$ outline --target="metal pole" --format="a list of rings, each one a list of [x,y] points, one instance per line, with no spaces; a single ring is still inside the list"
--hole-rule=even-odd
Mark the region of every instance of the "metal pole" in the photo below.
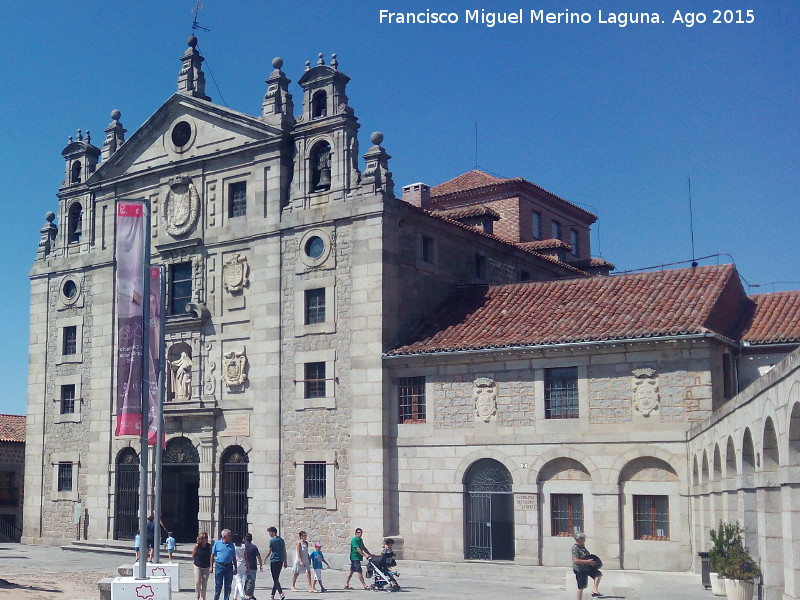
[[[150,379],[147,375],[149,368],[149,334],[150,296],[149,289],[150,285],[149,276],[150,248],[150,203],[146,198],[143,202],[144,216],[144,228],[143,285],[142,296],[143,300],[142,341],[141,421],[140,440],[141,444],[140,459],[140,480],[139,513],[140,548],[145,550],[144,554],[140,553],[138,579],[147,579],[147,550],[147,511],[148,453],[149,407],[149,386],[145,383]]]
[[[161,264],[159,281],[160,287],[160,320],[159,361],[157,366],[158,382],[158,404],[156,412],[157,424],[156,442],[154,459],[155,463],[155,484],[154,511],[158,518],[157,529],[158,533],[155,542],[154,562],[160,563],[160,537],[162,481],[162,456],[163,450],[162,446],[163,428],[163,407],[165,384],[165,317],[166,309],[165,302],[166,298],[165,287],[166,280],[165,275],[165,267]]]

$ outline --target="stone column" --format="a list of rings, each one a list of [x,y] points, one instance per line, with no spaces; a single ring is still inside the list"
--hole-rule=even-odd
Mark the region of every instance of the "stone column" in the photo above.
[[[620,490],[618,486],[613,484],[593,486],[592,492],[593,496],[593,507],[594,529],[592,543],[598,546],[597,554],[602,556],[604,568],[615,569],[622,568],[624,548],[620,545],[622,526],[620,522]]]
[[[201,531],[206,531],[211,539],[216,539],[217,532],[215,528],[217,522],[214,517],[215,479],[215,435],[211,426],[204,426],[199,436],[200,442],[199,452],[200,458],[199,473],[200,477],[199,488],[199,501],[198,526]]]
[[[795,563],[796,557],[800,557],[800,484],[795,476],[795,483],[784,484],[781,488],[781,495],[783,543],[783,556],[787,558],[783,564],[784,581],[783,600],[800,598],[800,571]]]

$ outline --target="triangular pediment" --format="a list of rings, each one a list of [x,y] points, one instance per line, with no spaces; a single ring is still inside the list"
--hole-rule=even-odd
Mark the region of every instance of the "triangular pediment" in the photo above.
[[[180,94],[174,94],[108,159],[103,162],[88,182],[105,180],[147,171],[179,161],[195,158],[202,158],[254,144],[281,139],[282,132],[259,119],[206,101]]]

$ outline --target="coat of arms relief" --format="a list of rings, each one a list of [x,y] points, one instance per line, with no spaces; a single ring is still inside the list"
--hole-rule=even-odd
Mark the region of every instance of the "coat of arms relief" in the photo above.
[[[475,420],[483,421],[487,423],[496,419],[497,411],[497,386],[495,381],[490,378],[484,377],[479,377],[474,382]]]
[[[247,373],[248,361],[246,355],[246,348],[243,347],[241,352],[232,351],[224,354],[222,362],[222,377],[223,381],[231,391],[239,390],[246,382],[248,378]]]
[[[640,368],[632,371],[633,379],[632,385],[633,389],[633,408],[647,418],[654,411],[658,411],[660,406],[660,400],[657,374],[655,370],[651,368]]]
[[[233,293],[240,293],[249,283],[249,267],[246,257],[239,252],[226,260],[223,266],[223,285],[226,291]]]
[[[171,236],[176,237],[186,234],[197,224],[200,208],[200,197],[189,176],[174,176],[168,182],[168,189],[163,206],[162,219],[164,221],[166,230]]]

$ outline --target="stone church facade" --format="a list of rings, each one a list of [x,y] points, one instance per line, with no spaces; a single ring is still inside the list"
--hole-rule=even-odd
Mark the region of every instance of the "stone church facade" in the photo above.
[[[100,147],[80,131],[63,150],[65,169],[57,210],[47,215],[31,277],[31,325],[24,540],[55,544],[74,535],[77,516],[88,538],[131,539],[136,528],[138,439],[114,437],[116,388],[115,213],[118,200],[148,199],[152,263],[166,266],[167,284],[163,521],[183,540],[227,527],[239,534],[278,525],[286,534],[305,528],[335,554],[356,524],[372,547],[385,535],[396,536],[406,558],[438,560],[512,560],[520,564],[564,564],[573,530],[586,529],[608,567],[688,569],[700,541],[693,538],[687,436],[690,429],[727,405],[739,389],[798,345],[795,294],[775,328],[788,331],[779,343],[767,343],[757,301],[746,296],[732,265],[609,277],[613,264],[591,257],[590,229],[597,217],[524,179],[503,179],[475,170],[435,187],[412,183],[397,197],[381,133],[372,133],[368,150],[360,156],[357,121],[336,56],[305,65],[296,109],[281,59],[273,60],[260,116],[247,115],[215,104],[207,96],[197,40],[190,37],[175,93],[129,139],[116,110]]]

